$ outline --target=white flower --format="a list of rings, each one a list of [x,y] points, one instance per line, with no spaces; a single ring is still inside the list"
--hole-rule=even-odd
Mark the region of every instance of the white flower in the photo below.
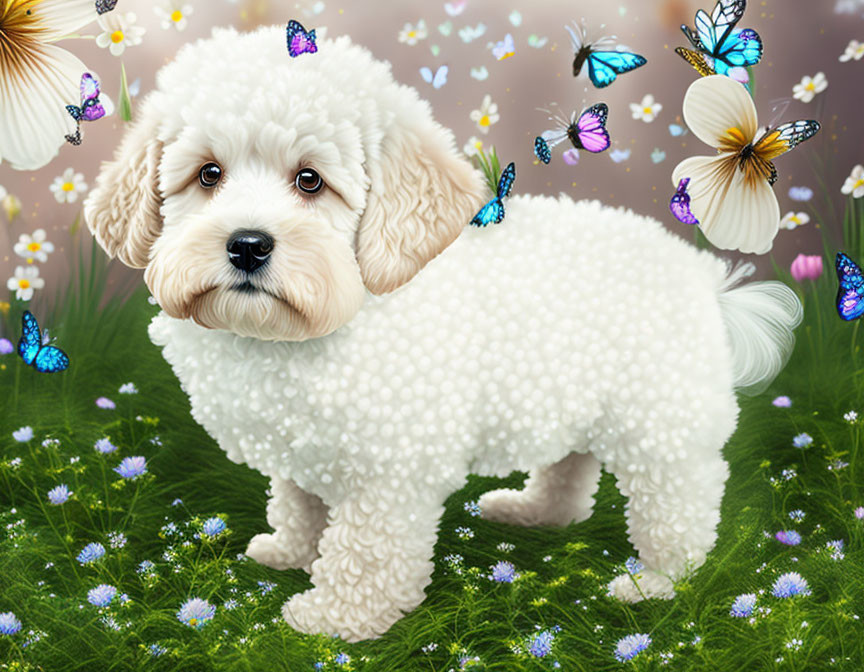
[[[80,82],[82,73],[90,71],[84,63],[55,43],[67,36],[78,33],[97,18],[94,0],[45,0],[35,3],[18,0],[0,0],[0,116],[0,161],[8,161],[16,170],[35,170],[50,162],[66,142],[65,136],[75,132],[76,122],[64,110],[65,105],[80,105]]]
[[[33,233],[32,237],[26,234],[21,235],[18,242],[14,247],[14,252],[18,255],[26,259],[28,264],[32,264],[34,260],[38,261],[43,263],[47,261],[47,254],[54,251],[54,245],[46,240],[46,232],[42,229],[38,229]]]
[[[7,190],[1,185],[0,186],[0,201],[2,201],[8,194]]]
[[[864,43],[861,43],[856,40],[851,40],[847,46],[845,52],[839,58],[839,62],[847,62],[853,59],[857,61],[861,60],[864,55]]]
[[[109,47],[110,53],[115,56],[119,56],[123,54],[127,46],[134,46],[141,43],[146,29],[136,25],[137,18],[135,14],[130,12],[125,14],[115,11],[99,16],[98,22],[103,31],[96,39],[96,44],[101,48]]]
[[[499,121],[500,117],[497,112],[498,110],[497,104],[493,103],[488,93],[483,100],[479,110],[474,110],[470,113],[469,118],[476,123],[478,130],[483,133],[487,134],[491,125]]]
[[[809,215],[804,212],[789,212],[780,220],[780,228],[792,231],[799,226],[809,223],[810,219]]]
[[[463,151],[468,157],[472,157],[478,154],[483,147],[483,142],[475,136],[471,136],[463,147]]]
[[[180,0],[164,0],[160,4],[154,7],[154,11],[161,21],[161,25],[163,29],[167,30],[173,27],[182,32],[188,25],[188,16],[193,13],[193,6]]]
[[[818,72],[814,77],[804,76],[799,84],[796,84],[793,88],[793,94],[794,98],[806,103],[811,102],[816,95],[824,91],[828,86],[828,81],[823,72]]]
[[[740,157],[743,146],[754,142],[759,128],[757,113],[753,100],[744,86],[725,76],[715,75],[701,78],[691,84],[684,99],[683,111],[686,124],[699,139],[719,151],[712,156],[691,157],[679,163],[673,172],[673,185],[677,187],[681,179],[690,178],[691,211],[700,223],[700,228],[711,243],[721,249],[735,249],[749,253],[763,254],[770,250],[779,228],[780,216],[779,204],[767,177],[758,172],[758,166],[752,161],[742,164]]]
[[[35,290],[40,289],[44,287],[44,280],[39,277],[39,268],[36,266],[27,266],[29,267],[18,266],[15,271],[14,276],[7,281],[7,288],[11,291],[16,291],[16,298],[23,301],[29,301],[33,296]]]
[[[415,28],[411,23],[406,23],[404,27],[400,32],[398,38],[400,43],[405,43],[412,47],[417,44],[419,40],[425,39],[428,35],[428,33],[425,21],[426,20],[420,19]]]
[[[859,164],[854,167],[850,175],[846,180],[840,191],[845,195],[852,194],[853,198],[861,198],[864,194],[864,166]]]
[[[83,174],[75,172],[73,168],[67,168],[61,177],[56,177],[50,188],[58,203],[72,203],[76,202],[79,196],[84,194],[87,190],[88,186],[84,179]]]
[[[649,123],[653,121],[662,109],[662,104],[656,103],[652,94],[646,94],[641,103],[631,103],[630,106],[633,118],[639,120]]]

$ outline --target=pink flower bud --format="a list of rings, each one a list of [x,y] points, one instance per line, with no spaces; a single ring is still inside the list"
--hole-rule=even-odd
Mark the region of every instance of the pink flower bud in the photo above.
[[[823,261],[821,255],[809,255],[799,254],[792,263],[790,269],[792,275],[795,280],[800,283],[804,280],[815,280],[823,273]]]
[[[728,70],[727,75],[732,79],[742,84],[747,84],[749,81],[749,73],[747,69],[742,67],[733,67]]]

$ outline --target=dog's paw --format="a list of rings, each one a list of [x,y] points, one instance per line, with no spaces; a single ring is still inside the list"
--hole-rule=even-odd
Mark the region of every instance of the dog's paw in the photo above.
[[[524,526],[534,526],[547,525],[563,527],[573,522],[580,522],[591,515],[591,498],[586,512],[574,510],[572,502],[551,501],[545,497],[538,496],[536,492],[529,492],[525,490],[498,489],[484,493],[478,501],[482,517],[487,520],[509,524]]]
[[[251,539],[246,551],[246,555],[261,564],[279,570],[298,568],[309,572],[312,561],[317,557],[317,553],[309,550],[305,553],[297,553],[296,549],[288,548],[277,539],[276,534],[257,534]]]
[[[346,642],[356,642],[378,637],[390,627],[402,614],[397,611],[394,617],[381,623],[376,623],[374,618],[363,608],[362,599],[358,605],[342,601],[332,592],[319,588],[313,588],[290,598],[282,607],[282,614],[285,621],[297,631],[309,634],[324,634],[330,636],[338,636]]]
[[[644,570],[635,575],[625,574],[617,577],[608,584],[608,594],[624,602],[633,603],[646,599],[656,598],[661,599],[672,599],[675,594],[673,583],[668,577],[649,570]]]

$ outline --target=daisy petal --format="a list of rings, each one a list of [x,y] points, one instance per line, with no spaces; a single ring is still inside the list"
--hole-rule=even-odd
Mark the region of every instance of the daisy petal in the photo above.
[[[727,129],[738,127],[747,139],[753,139],[758,129],[757,113],[754,103],[744,86],[723,75],[714,75],[696,80],[688,89],[683,104],[683,113],[686,124],[700,140],[715,148],[719,146],[719,140],[727,137]]]

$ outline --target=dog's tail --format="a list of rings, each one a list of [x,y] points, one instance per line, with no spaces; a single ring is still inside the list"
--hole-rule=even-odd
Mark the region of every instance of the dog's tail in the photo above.
[[[787,285],[776,281],[755,282],[737,286],[755,272],[753,263],[740,264],[729,270],[719,289],[718,300],[729,338],[733,360],[734,386],[746,394],[758,394],[768,386],[784,367],[794,347],[795,338],[793,331],[801,322],[803,315],[802,305],[797,296]]]

